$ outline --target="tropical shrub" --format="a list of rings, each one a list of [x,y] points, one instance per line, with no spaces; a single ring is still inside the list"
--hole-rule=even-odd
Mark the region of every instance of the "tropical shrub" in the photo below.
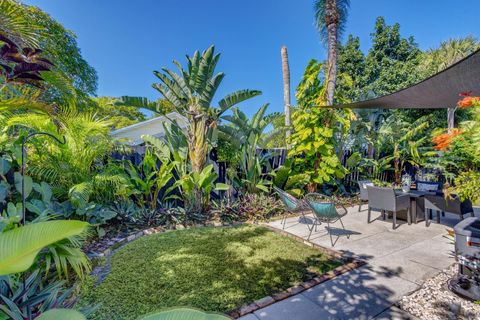
[[[171,188],[165,190],[159,199],[160,192],[167,187],[169,183],[173,178],[174,163],[163,157],[159,159],[158,155],[156,156],[148,149],[144,155],[142,162],[139,164],[134,166],[131,162],[127,162],[126,170],[128,174],[131,186],[131,194],[135,197],[137,205],[141,207],[147,206],[153,209],[157,207],[157,202],[163,202],[172,190]],[[165,161],[162,163],[157,163],[161,159]]]
[[[470,200],[474,204],[480,204],[480,172],[470,170],[472,171],[461,172],[455,179],[455,186],[450,188],[450,192],[455,193],[459,196],[462,201],[466,200]]]
[[[396,183],[400,185],[402,172],[406,163],[409,163],[414,166],[419,167],[425,164],[428,158],[436,155],[436,153],[428,147],[428,136],[422,135],[425,129],[429,126],[428,117],[423,117],[418,119],[412,123],[408,122],[405,118],[398,114],[394,113],[383,123],[379,130],[379,138],[382,142],[382,148],[380,151],[388,152],[386,159],[393,161],[393,165]]]
[[[165,141],[149,136],[142,136],[152,152],[163,163],[162,166],[167,166],[172,170],[174,169],[175,175],[178,177],[172,185],[165,190],[164,195],[164,200],[173,199],[181,199],[188,215],[205,215],[208,211],[210,207],[210,193],[214,190],[227,190],[229,186],[219,183],[214,184],[218,177],[214,170],[212,164],[206,165],[200,173],[191,170],[190,164],[188,160],[188,145],[187,138],[180,128],[176,125],[165,125]],[[201,201],[201,206],[202,210],[198,212],[198,194],[199,190],[202,194]],[[177,188],[180,192],[180,196],[174,194],[170,195]]]
[[[263,170],[270,171],[270,167],[267,157],[256,149],[266,146],[269,140],[277,135],[279,130],[272,130],[267,134],[264,133],[265,129],[271,124],[269,118],[264,116],[269,104],[265,104],[253,116],[251,120],[241,111],[237,108],[233,108],[233,114],[224,116],[221,119],[229,121],[229,124],[220,126],[219,129],[220,133],[219,136],[228,141],[233,146],[237,146],[236,151],[233,155],[234,159],[232,162],[238,166],[238,170],[232,170],[233,175],[230,176],[236,188],[248,193],[258,192],[259,191],[268,192],[270,183],[271,184]]]
[[[302,173],[308,175],[309,179],[307,186],[308,192],[315,192],[318,184],[329,183],[335,183],[336,179],[343,177],[348,172],[342,165],[339,156],[342,152],[337,153],[336,142],[340,137],[345,135],[352,115],[351,111],[345,110],[338,111],[333,109],[319,107],[325,104],[325,87],[320,77],[323,69],[323,65],[312,59],[308,64],[302,79],[296,90],[296,95],[298,106],[293,115],[293,132],[289,139],[290,149],[288,155],[295,158],[295,173]]]
[[[7,127],[24,129],[27,133],[32,130],[47,132],[57,136],[64,135],[66,143],[62,145],[43,139],[32,139],[29,155],[28,170],[29,174],[41,181],[50,183],[57,198],[62,201],[70,199],[76,208],[84,206],[91,201],[99,203],[106,203],[120,197],[127,197],[129,193],[129,185],[123,167],[108,160],[109,153],[112,151],[113,145],[109,135],[109,121],[98,119],[93,114],[81,113],[71,108],[67,109],[60,109],[54,121],[49,117],[39,114],[26,114],[9,117],[7,121]]]
[[[35,317],[50,309],[60,307],[69,307],[70,303],[65,299],[69,298],[71,290],[63,290],[63,282],[54,279],[62,273],[58,266],[65,266],[68,262],[59,260],[65,259],[65,255],[59,254],[53,260],[56,266],[58,274],[48,279],[41,276],[39,267],[45,262],[48,271],[53,261],[43,249],[49,247],[50,252],[53,247],[60,248],[59,241],[82,235],[89,224],[78,221],[63,221],[62,220],[33,223],[2,232],[0,238],[0,318],[23,319]],[[80,258],[76,265],[72,264],[74,270],[79,274],[89,271],[89,263],[85,266]],[[20,280],[22,273],[25,280]],[[31,269],[31,273],[24,273]],[[88,258],[82,257],[88,262]]]
[[[261,193],[248,193],[239,197],[238,202],[237,215],[240,220],[259,221],[264,221],[276,216],[283,214],[285,212],[284,205],[278,200],[272,196],[267,194]]]
[[[17,278],[11,277],[0,277],[0,318],[5,319],[20,320],[37,318],[49,310],[56,308],[72,308],[72,301],[69,301],[74,288],[65,289],[65,282],[52,279],[45,280],[37,269],[23,281]],[[43,319],[48,319],[46,314]],[[68,319],[74,319],[69,316]],[[71,316],[71,313],[66,314]]]
[[[278,168],[272,173],[273,177],[273,184],[277,187],[296,197],[299,197],[304,194],[306,184],[309,182],[309,176],[303,173],[299,173],[295,174],[295,170],[294,165],[295,161],[291,158],[286,160],[284,164]]]

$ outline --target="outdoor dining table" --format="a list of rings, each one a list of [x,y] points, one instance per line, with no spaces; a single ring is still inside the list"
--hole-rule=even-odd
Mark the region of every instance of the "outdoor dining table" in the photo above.
[[[409,224],[411,224],[412,219],[415,223],[418,223],[418,217],[420,214],[420,217],[424,217],[424,209],[419,205],[420,203],[420,199],[427,195],[435,195],[435,192],[412,190],[405,192],[404,191],[400,189],[396,189],[395,192],[396,195],[408,195],[410,198],[410,216],[407,217],[408,223]]]

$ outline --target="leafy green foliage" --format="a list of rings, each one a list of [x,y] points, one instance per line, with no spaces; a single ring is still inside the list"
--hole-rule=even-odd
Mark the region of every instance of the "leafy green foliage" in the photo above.
[[[158,157],[153,154],[150,150],[147,150],[142,161],[139,165],[135,166],[128,161],[126,169],[127,170],[132,188],[131,193],[136,199],[137,204],[141,207],[148,206],[155,210],[158,201],[162,202],[169,194],[172,190],[171,188],[167,189],[163,194],[161,199],[158,199],[159,194],[162,189],[164,189],[173,178],[173,173],[174,163],[165,161],[161,164],[157,163]],[[152,136],[150,139],[154,139]]]
[[[400,34],[400,25],[397,23],[392,26],[387,25],[383,17],[377,18],[372,38],[373,44],[365,60],[365,67],[364,94],[369,95],[372,93],[376,96],[388,94],[404,88],[421,80],[417,68],[420,61],[421,53],[413,37],[406,38],[402,38]]]
[[[48,58],[55,62],[55,67],[69,79],[70,79],[77,93],[80,98],[85,98],[89,95],[94,95],[97,89],[98,77],[96,71],[84,59],[78,46],[75,33],[67,29],[49,15],[37,7],[34,6],[22,5],[22,12],[35,27],[46,31],[40,34],[38,40],[40,47]],[[53,91],[52,95],[57,95]]]
[[[116,98],[103,96],[104,97],[91,98],[92,102],[82,107],[81,111],[84,112],[95,113],[97,118],[102,119],[108,119],[112,130],[119,129],[146,120],[145,114],[136,106],[132,106],[124,102],[120,99]]]
[[[294,196],[299,197],[304,194],[305,187],[309,180],[309,175],[304,173],[295,173],[295,167],[294,169],[295,160],[291,159],[286,159],[285,163],[273,172],[273,184],[277,187]]]
[[[59,221],[51,221],[35,223],[4,232],[0,234],[0,275],[23,272],[29,268],[34,262],[35,258],[41,249],[62,239],[78,235],[84,232],[88,224],[80,221]]]
[[[233,110],[233,115],[228,115],[221,118],[230,122],[229,124],[220,126],[220,136],[223,136],[223,140],[228,140],[233,146],[237,146],[237,151],[234,155],[234,164],[238,164],[239,172],[235,171],[236,175],[229,177],[234,180],[235,185],[246,192],[252,192],[261,191],[268,192],[268,186],[270,182],[263,173],[263,167],[269,167],[269,163],[264,155],[257,151],[257,148],[266,145],[269,139],[275,136],[276,132],[273,130],[267,134],[263,133],[270,123],[265,115],[268,105],[268,103],[259,109],[253,116],[251,120],[241,111],[235,107]]]
[[[119,250],[112,258],[110,275],[98,286],[83,288],[80,304],[101,303],[99,310],[92,319],[134,319],[138,316],[166,308],[181,305],[187,305],[204,310],[224,312],[285,289],[302,281],[310,279],[336,267],[339,264],[314,248],[308,247],[290,238],[279,235],[265,228],[248,225],[234,228],[202,228],[174,231],[140,238]]]
[[[476,171],[467,171],[459,174],[455,179],[455,187],[452,188],[453,192],[459,196],[462,201],[466,200],[470,200],[474,204],[480,204],[480,172]]]
[[[316,185],[334,182],[336,178],[342,178],[347,171],[342,165],[336,152],[336,141],[345,134],[350,122],[351,114],[349,110],[337,110],[317,107],[323,105],[325,88],[321,79],[322,64],[314,60],[310,60],[300,83],[297,88],[296,97],[299,105],[293,115],[293,125],[294,131],[288,140],[292,147],[289,151],[289,156],[295,157],[295,173],[302,173],[309,177],[308,188],[310,192],[316,191]]]
[[[44,181],[52,185],[54,193],[61,202],[70,198],[76,207],[81,207],[92,201],[103,203],[110,201],[118,197],[126,197],[128,193],[128,184],[122,168],[114,163],[104,161],[113,148],[113,144],[109,135],[110,122],[106,120],[100,120],[93,114],[79,112],[73,109],[60,109],[54,122],[50,117],[40,114],[33,114],[13,116],[8,119],[7,124],[9,128],[24,128],[31,130],[48,132],[56,136],[64,135],[67,141],[63,146],[52,141],[39,138],[31,141],[32,151],[29,155],[29,174],[41,181]],[[57,132],[57,124],[61,125],[61,132]],[[50,152],[43,152],[46,148]]]
[[[12,277],[4,277],[0,278],[0,299],[2,303],[0,305],[0,319],[22,320],[30,318],[49,320],[62,319],[86,319],[83,315],[77,311],[70,310],[66,311],[59,311],[53,308],[69,308],[71,304],[68,299],[72,293],[73,289],[64,289],[65,282],[61,281],[48,281],[44,280],[37,269],[26,278],[25,282]],[[53,317],[55,314],[64,316],[64,318]]]
[[[212,46],[201,53],[196,51],[192,57],[187,56],[187,70],[183,68],[179,62],[173,61],[179,70],[178,74],[164,67],[161,72],[155,70],[154,74],[159,78],[160,82],[153,85],[173,108],[177,112],[187,118],[189,125],[186,135],[188,148],[188,160],[192,172],[200,174],[206,166],[208,151],[215,142],[217,122],[224,113],[235,105],[260,94],[260,91],[250,90],[241,90],[228,95],[218,102],[218,107],[212,107],[212,101],[216,92],[224,77],[223,73],[215,73],[215,68],[221,55],[214,53],[214,47]],[[208,195],[194,185],[194,193],[192,207],[195,212],[203,212]]]
[[[140,320],[227,320],[231,318],[218,314],[206,313],[199,310],[188,308],[175,308],[173,309],[167,310],[157,313],[152,314],[141,318]]]
[[[383,140],[383,147],[387,149],[391,155],[387,159],[393,160],[395,173],[395,181],[398,185],[401,181],[401,175],[406,162],[418,167],[426,164],[427,158],[437,155],[430,146],[428,147],[430,137],[423,135],[424,131],[429,125],[429,119],[425,117],[418,119],[414,122],[410,123],[398,114],[392,114],[381,127],[379,131],[379,138]]]

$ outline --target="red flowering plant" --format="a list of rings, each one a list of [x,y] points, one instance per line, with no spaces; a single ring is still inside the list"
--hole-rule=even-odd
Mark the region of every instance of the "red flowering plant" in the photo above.
[[[463,98],[457,102],[457,106],[462,109],[465,109],[471,107],[476,107],[480,106],[480,97],[474,96],[472,98],[471,94],[470,96],[471,92],[463,92],[459,94]]]
[[[454,139],[456,137],[462,134],[462,129],[453,129],[446,133],[442,133],[437,135],[432,138],[432,142],[434,143],[434,148],[439,151],[446,151],[449,147]],[[458,95],[463,98],[457,102],[457,107],[461,109],[466,109],[472,107],[480,107],[480,97],[476,96],[471,96],[471,92],[470,91],[466,92],[463,92]]]
[[[432,140],[434,144],[434,148],[439,151],[446,151],[450,145],[452,141],[456,136],[461,135],[462,131],[461,129],[452,129],[451,131],[446,133],[440,134],[434,137],[433,138]]]

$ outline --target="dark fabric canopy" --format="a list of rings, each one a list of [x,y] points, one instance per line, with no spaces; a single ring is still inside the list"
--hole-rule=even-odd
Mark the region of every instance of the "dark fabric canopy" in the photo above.
[[[434,109],[447,108],[456,106],[457,101],[460,100],[459,93],[471,91],[472,95],[480,96],[480,49],[446,69],[426,79],[419,83],[391,94],[368,100],[332,106],[334,108],[373,108],[392,109],[405,108]]]

